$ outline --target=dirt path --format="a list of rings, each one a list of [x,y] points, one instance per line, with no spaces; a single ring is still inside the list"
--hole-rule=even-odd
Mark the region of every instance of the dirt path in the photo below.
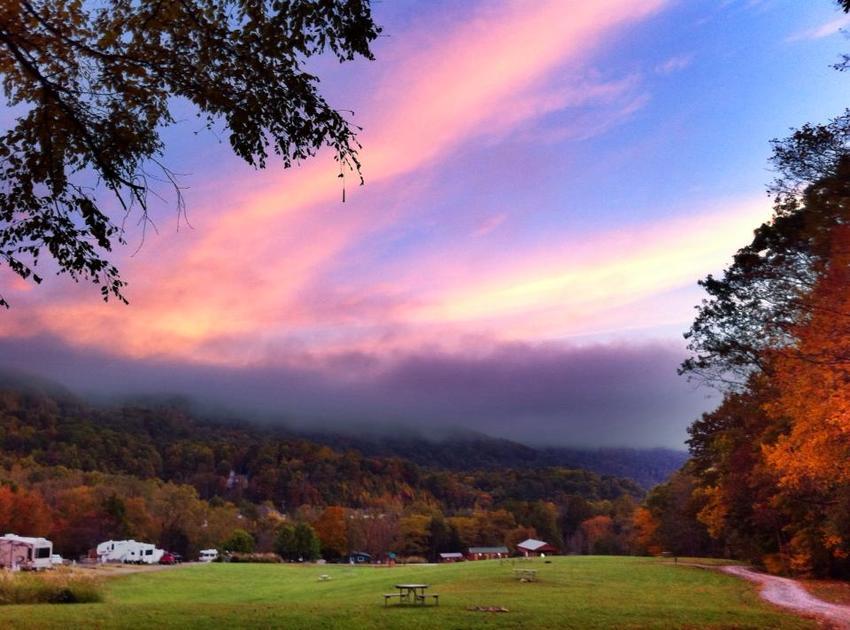
[[[759,573],[740,566],[726,566],[720,567],[722,571],[757,583],[761,586],[760,594],[763,599],[774,604],[808,616],[814,616],[829,623],[831,627],[837,628],[850,629],[850,607],[826,602],[812,595],[797,581],[790,579]]]

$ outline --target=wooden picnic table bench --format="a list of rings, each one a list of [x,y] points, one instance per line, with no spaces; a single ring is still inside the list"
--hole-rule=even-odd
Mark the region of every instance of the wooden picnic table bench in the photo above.
[[[426,595],[425,590],[431,586],[424,584],[396,584],[394,588],[398,589],[398,593],[383,593],[385,608],[391,599],[397,598],[400,604],[418,604],[425,605],[428,599],[433,598],[435,605],[439,605],[439,594],[431,593]]]

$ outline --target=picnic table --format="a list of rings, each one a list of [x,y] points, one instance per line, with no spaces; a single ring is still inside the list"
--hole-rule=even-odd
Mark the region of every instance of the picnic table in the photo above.
[[[521,568],[523,569],[514,569],[514,574],[516,578],[520,580],[531,581],[536,581],[536,576],[537,570],[531,569]]]
[[[433,598],[436,605],[438,605],[439,599],[439,595],[434,593],[426,595],[425,591],[431,586],[427,584],[396,584],[395,587],[399,593],[384,594],[384,602],[386,607],[389,599],[396,598],[399,600],[399,604],[418,604],[425,605],[428,598]]]

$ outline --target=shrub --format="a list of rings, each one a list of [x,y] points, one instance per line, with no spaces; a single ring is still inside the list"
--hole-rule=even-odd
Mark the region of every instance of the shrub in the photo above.
[[[250,553],[254,551],[255,545],[255,541],[252,535],[248,532],[242,529],[235,529],[232,533],[229,539],[223,542],[222,546],[226,551],[242,553]]]
[[[9,604],[68,603],[87,603],[103,601],[99,580],[93,576],[83,575],[74,571],[60,569],[44,574],[0,571],[0,605]]]

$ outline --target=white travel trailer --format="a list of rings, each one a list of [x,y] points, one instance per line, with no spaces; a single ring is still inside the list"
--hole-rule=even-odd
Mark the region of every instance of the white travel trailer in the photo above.
[[[158,548],[153,544],[137,542],[135,546],[130,547],[126,562],[141,564],[158,564],[165,552],[164,550]]]
[[[53,550],[51,541],[37,537],[24,537],[13,534],[0,535],[0,567],[13,570],[40,570],[52,568],[51,558]]]
[[[99,562],[118,562],[142,564],[157,564],[164,554],[164,550],[156,548],[153,544],[140,542],[133,540],[114,541],[110,540],[99,544],[96,549],[96,554]]]
[[[206,549],[200,551],[199,557],[199,561],[204,562],[212,562],[217,559],[219,554],[217,549]]]
[[[98,561],[103,563],[108,562],[123,562],[130,546],[137,543],[133,540],[124,540],[116,541],[110,540],[98,544],[96,550],[96,554]]]

